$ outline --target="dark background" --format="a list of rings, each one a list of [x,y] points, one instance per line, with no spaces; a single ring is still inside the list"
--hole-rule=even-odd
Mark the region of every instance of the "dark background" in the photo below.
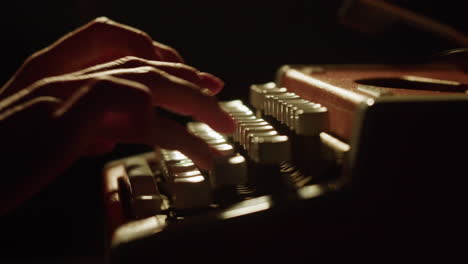
[[[276,70],[283,64],[401,63],[425,63],[433,54],[456,47],[446,41],[403,25],[397,25],[382,32],[371,35],[356,32],[338,23],[337,14],[342,0],[320,1],[290,0],[286,1],[167,1],[100,1],[84,0],[58,1],[58,0],[2,2],[0,22],[2,38],[0,45],[2,53],[0,80],[4,84],[30,54],[48,45],[64,34],[98,16],[105,16],[148,32],[154,39],[174,47],[182,54],[188,64],[221,77],[226,83],[225,90],[218,96],[222,99],[246,98],[249,84],[272,81]],[[105,156],[80,160],[46,189],[16,211],[0,218],[0,261],[5,256],[13,260],[44,257],[49,260],[54,257],[101,256],[105,247],[103,237],[103,213],[101,197],[101,176],[103,164],[107,161],[147,149],[140,146],[120,146],[112,153]],[[456,27],[466,33],[468,25],[465,18],[468,9],[462,1],[392,1],[401,5]]]

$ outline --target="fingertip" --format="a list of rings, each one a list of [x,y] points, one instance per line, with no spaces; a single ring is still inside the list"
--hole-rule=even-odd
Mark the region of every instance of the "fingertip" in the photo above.
[[[224,133],[231,134],[235,131],[235,127],[236,125],[234,120],[230,115],[226,113],[227,119],[226,117],[226,122],[225,126],[226,126]]]
[[[224,86],[224,82],[219,78],[209,73],[203,72],[202,72],[198,74],[203,86],[207,88],[214,94],[216,94],[220,92]]]
[[[224,134],[232,134],[235,130],[235,124],[234,120],[228,113],[221,109],[217,117],[217,118],[212,126],[213,128],[214,129]]]

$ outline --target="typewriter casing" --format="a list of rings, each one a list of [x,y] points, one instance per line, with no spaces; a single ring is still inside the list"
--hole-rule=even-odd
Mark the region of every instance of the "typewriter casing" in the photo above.
[[[108,211],[109,256],[112,263],[133,263],[140,260],[175,261],[183,260],[253,262],[264,261],[268,259],[334,261],[369,258],[380,262],[393,258],[400,260],[440,257],[449,257],[461,252],[457,242],[465,236],[466,222],[463,216],[466,205],[466,165],[468,145],[468,75],[449,65],[287,65],[279,69],[275,83],[304,98],[321,104],[329,109],[329,134],[349,145],[350,149],[343,156],[332,180],[297,190],[295,197],[280,199],[264,196],[236,204],[229,208],[206,210],[178,222],[166,222],[165,217],[157,216],[136,220],[126,218],[123,212],[122,198],[118,183],[120,161],[109,162],[104,172],[105,197]]]

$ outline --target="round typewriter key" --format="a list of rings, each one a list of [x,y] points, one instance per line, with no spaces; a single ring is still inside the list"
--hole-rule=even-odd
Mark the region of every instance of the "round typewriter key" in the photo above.
[[[173,177],[176,178],[182,178],[191,177],[199,175],[201,175],[201,173],[198,169],[194,169],[192,170],[186,171],[173,174]]]
[[[215,145],[224,144],[228,142],[223,138],[217,138],[215,139],[209,139],[205,141],[207,144],[211,145]]]
[[[230,156],[234,155],[234,149],[232,145],[228,144],[222,144],[218,145],[214,145],[213,148],[220,152],[223,156]]]
[[[184,172],[192,170],[197,169],[197,168],[193,162],[194,161],[189,160],[185,160],[177,163],[168,164],[167,167],[169,174],[173,175],[172,174]]]
[[[237,112],[229,113],[234,120],[238,118],[247,117],[251,117],[249,116],[255,117],[254,113],[253,112],[249,110],[248,112]]]
[[[204,123],[198,122],[190,122],[187,124],[187,128],[190,132],[195,133],[207,131],[213,131],[213,129],[211,127]]]
[[[236,123],[244,120],[248,120],[259,119],[256,116],[252,115],[247,115],[245,116],[236,116],[234,120],[235,123],[236,121]]]
[[[242,106],[238,106],[234,107],[226,108],[224,110],[229,113],[238,113],[247,112],[251,112],[251,111],[247,106],[243,105]]]
[[[181,162],[182,161],[186,160],[190,160],[189,158],[180,152],[178,151],[166,151],[162,153],[163,160],[167,163]]]
[[[224,109],[228,109],[237,107],[242,106],[244,105],[242,101],[240,100],[233,100],[229,101],[219,102],[220,107]]]
[[[195,133],[195,135],[205,140],[218,139],[224,139],[224,137],[222,135],[217,132],[213,131],[203,131],[205,132],[201,132]]]
[[[243,105],[239,105],[228,107],[224,107],[223,109],[227,112],[238,112],[242,111],[243,112],[250,111],[250,110],[247,106],[242,104]]]

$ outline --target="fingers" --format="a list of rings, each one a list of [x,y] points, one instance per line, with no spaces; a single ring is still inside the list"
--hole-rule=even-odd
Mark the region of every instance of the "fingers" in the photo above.
[[[204,94],[197,85],[169,74],[153,67],[147,66],[129,69],[122,69],[99,72],[87,75],[75,76],[66,75],[47,79],[45,84],[38,83],[36,87],[29,88],[36,91],[30,92],[28,96],[45,95],[53,94],[55,96],[62,98],[68,98],[74,91],[79,86],[90,80],[98,78],[114,77],[128,80],[143,84],[151,90],[153,104],[181,114],[194,116],[197,120],[207,123],[214,129],[224,133],[231,133],[234,128],[234,123],[231,117],[221,109],[217,102],[215,97]],[[118,95],[109,89],[107,96],[102,100],[109,101],[116,101]],[[121,100],[130,100],[128,97]]]
[[[179,55],[174,49],[158,43],[154,43],[152,39],[146,33],[134,28],[113,21],[104,17],[96,19],[85,25],[65,35],[53,44],[42,50],[32,55],[23,65],[15,75],[0,91],[0,94],[4,92],[8,95],[39,80],[48,76],[55,76],[77,71],[90,66],[118,59],[127,56],[134,56],[151,60],[156,60],[176,62],[183,62]]]
[[[184,64],[178,63],[165,62],[148,60],[141,58],[130,56],[128,56],[114,61],[90,67],[74,73],[76,75],[81,75],[116,69],[133,68],[145,66],[148,66],[156,68],[169,74],[184,79],[197,85],[203,89],[208,89],[212,94],[216,94],[223,88],[224,84],[220,79],[211,74],[207,73],[201,72],[194,68]]]
[[[111,75],[115,77],[122,78],[138,82],[146,85],[153,91],[153,104],[157,105],[176,112],[182,114],[190,115],[194,117],[198,120],[206,123],[216,130],[226,133],[231,133],[234,128],[234,123],[231,117],[221,109],[215,97],[202,93],[199,87],[185,80],[176,77],[153,67],[141,67],[125,70],[116,70],[98,73],[97,75]]]
[[[102,146],[106,149],[112,147],[112,142],[125,142],[140,143],[150,145],[157,145],[165,148],[176,149],[184,153],[189,157],[199,166],[206,169],[211,168],[213,161],[213,152],[205,142],[191,134],[183,126],[163,117],[155,117],[152,108],[148,92],[138,83],[111,77],[96,79],[79,89],[77,93],[54,114],[61,119],[59,132],[70,135],[73,143],[79,153],[96,151],[96,147]],[[125,100],[102,100],[107,99],[110,89],[117,98],[125,98]],[[91,141],[97,136],[99,140]],[[92,146],[85,142],[93,142]]]
[[[95,137],[100,134],[107,134],[107,138],[113,141],[140,143],[146,143],[151,139],[153,132],[153,127],[150,125],[154,119],[154,115],[151,100],[151,93],[147,87],[139,83],[107,76],[103,76],[88,80],[76,90],[73,95],[54,113],[55,118],[61,120],[61,129],[65,134],[77,139],[88,140]],[[120,131],[105,131],[108,133],[99,133],[96,129],[102,129],[107,119],[120,124]],[[109,100],[109,94],[112,94],[112,100]],[[69,84],[80,85],[80,82]]]
[[[156,116],[156,123],[157,125],[153,139],[155,145],[168,149],[175,149],[180,151],[193,160],[196,165],[203,169],[209,169],[213,167],[214,156],[215,152],[201,139],[188,132],[186,128],[174,121],[161,116]]]
[[[31,126],[40,124],[42,122],[47,119],[50,115],[58,106],[61,102],[63,101],[57,98],[49,96],[40,96],[8,108],[4,109],[0,114],[0,121],[2,128],[2,132],[6,133],[9,131],[18,132],[18,128],[26,129]],[[29,120],[25,125],[24,120]],[[11,130],[8,128],[12,128]],[[5,133],[4,136],[9,137],[5,135]]]
[[[155,53],[159,55],[162,59],[163,61],[184,63],[183,59],[177,51],[173,48],[164,44],[154,41],[153,40],[153,45],[155,49]]]
[[[123,24],[121,24],[104,17],[100,17],[66,35],[36,56],[40,56],[46,53],[52,54],[61,62],[61,66],[67,66],[66,70],[62,69],[58,74],[79,70],[87,66],[93,65],[127,56],[134,56],[147,59],[177,62],[183,62],[179,55],[174,49],[159,43],[156,45],[148,34],[142,31]],[[75,59],[69,61],[70,56]],[[64,61],[60,61],[62,57]]]
[[[59,98],[65,99],[75,92],[76,87],[80,87],[90,80],[111,77],[130,80],[141,84],[151,90],[153,105],[160,106],[172,111],[182,114],[194,116],[197,120],[207,123],[214,129],[224,133],[231,133],[234,129],[234,122],[230,116],[225,112],[221,108],[214,97],[204,94],[197,85],[184,80],[152,67],[137,67],[139,68],[113,70],[78,76],[70,75],[60,76],[46,79],[36,83],[29,88],[22,91],[24,95],[22,100],[44,95],[53,95]],[[129,100],[131,103],[131,98],[118,98],[122,95],[117,94],[112,90],[108,90],[108,93],[101,99],[104,101],[115,101],[119,102]]]
[[[44,95],[51,95],[64,101],[54,113],[54,117],[58,121],[57,129],[53,129],[58,138],[66,134],[66,143],[62,142],[65,147],[57,153],[73,153],[77,156],[83,153],[92,151],[94,147],[89,143],[103,139],[111,144],[118,142],[151,144],[157,144],[181,150],[204,167],[210,166],[211,162],[207,145],[188,133],[183,128],[163,119],[161,124],[155,123],[154,118],[153,105],[158,105],[177,112],[190,115],[222,132],[230,133],[233,129],[234,125],[231,117],[220,108],[215,98],[202,93],[196,85],[152,67],[145,66],[137,68],[112,70],[79,76],[68,75],[51,78],[38,82],[29,89],[24,90],[22,102]]]

